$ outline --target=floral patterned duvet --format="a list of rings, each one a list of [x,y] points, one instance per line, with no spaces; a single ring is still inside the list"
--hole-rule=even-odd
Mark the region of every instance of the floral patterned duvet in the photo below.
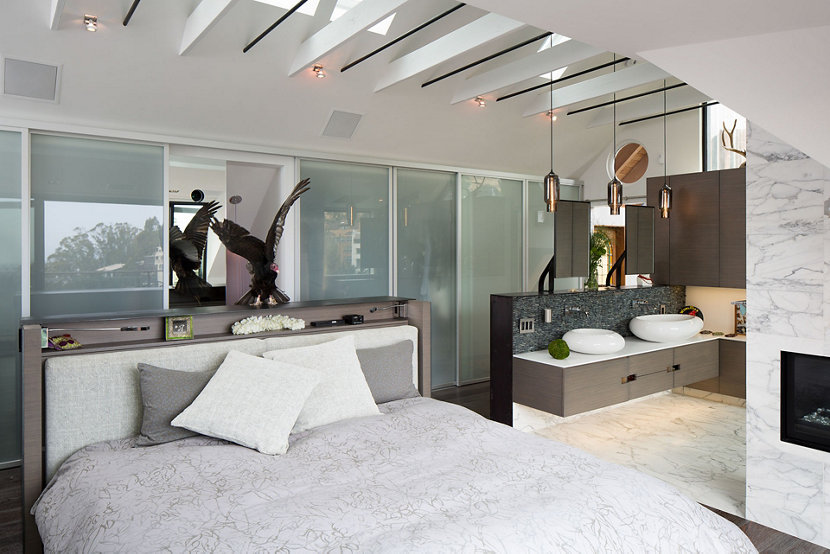
[[[338,422],[293,436],[286,455],[270,456],[220,440],[196,437],[154,447],[134,448],[134,438],[94,444],[75,453],[63,465],[32,509],[47,552],[357,552],[755,552],[753,546],[738,528],[658,480],[596,458],[571,447],[493,423],[461,407],[419,397],[381,405],[382,415]]]

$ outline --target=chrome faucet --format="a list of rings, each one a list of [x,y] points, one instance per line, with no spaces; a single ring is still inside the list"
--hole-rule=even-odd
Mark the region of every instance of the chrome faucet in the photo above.
[[[586,310],[584,310],[579,307],[575,306],[566,306],[564,310],[565,315],[572,314],[581,314],[586,316],[586,319],[590,313]]]

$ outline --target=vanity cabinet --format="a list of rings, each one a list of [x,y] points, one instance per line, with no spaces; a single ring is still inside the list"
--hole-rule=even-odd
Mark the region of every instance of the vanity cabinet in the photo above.
[[[735,340],[719,340],[719,376],[691,383],[685,386],[700,390],[717,393],[738,398],[746,398],[746,342]]]
[[[672,189],[672,208],[668,219],[661,218],[659,210],[655,209],[655,258],[653,278],[655,284],[663,284],[741,288],[745,288],[745,204],[745,168],[667,176],[669,185]],[[660,191],[664,181],[661,176],[647,179],[647,201],[649,206],[658,206]]]
[[[667,348],[655,351],[570,367],[561,367],[551,364],[516,357],[513,361],[513,401],[537,409],[560,416],[568,416],[623,402],[697,381],[719,376],[719,340],[712,340],[696,344]]]

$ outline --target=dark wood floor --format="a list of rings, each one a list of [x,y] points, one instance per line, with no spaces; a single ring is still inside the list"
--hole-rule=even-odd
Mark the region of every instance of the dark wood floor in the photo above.
[[[707,506],[711,510],[732,522],[745,533],[761,554],[776,554],[787,553],[810,554],[830,554],[830,550],[759,524]],[[461,405],[466,407],[484,416],[489,418],[489,382],[484,382],[458,387],[451,387],[432,391],[433,398]]]
[[[0,554],[6,554],[22,552],[22,495],[21,482],[22,472],[20,468],[0,470]]]
[[[0,470],[0,554],[22,553],[21,492],[21,469]],[[813,544],[739,517],[715,509],[708,508],[736,524],[749,538],[762,554],[783,553],[816,554],[830,554],[830,551]],[[454,387],[433,391],[433,398],[462,405],[484,416],[489,418],[489,382],[459,387]]]

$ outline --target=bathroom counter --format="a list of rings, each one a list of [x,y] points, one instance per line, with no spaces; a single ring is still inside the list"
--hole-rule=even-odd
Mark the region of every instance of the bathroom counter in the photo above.
[[[568,368],[601,362],[683,346],[697,344],[715,340],[725,340],[745,342],[745,334],[733,337],[717,336],[709,334],[698,334],[690,338],[681,341],[665,342],[660,343],[647,341],[631,336],[625,338],[625,346],[619,351],[609,354],[585,354],[572,351],[568,357],[562,360],[553,359],[547,350],[538,350],[514,355],[514,358],[526,360],[561,368]]]

